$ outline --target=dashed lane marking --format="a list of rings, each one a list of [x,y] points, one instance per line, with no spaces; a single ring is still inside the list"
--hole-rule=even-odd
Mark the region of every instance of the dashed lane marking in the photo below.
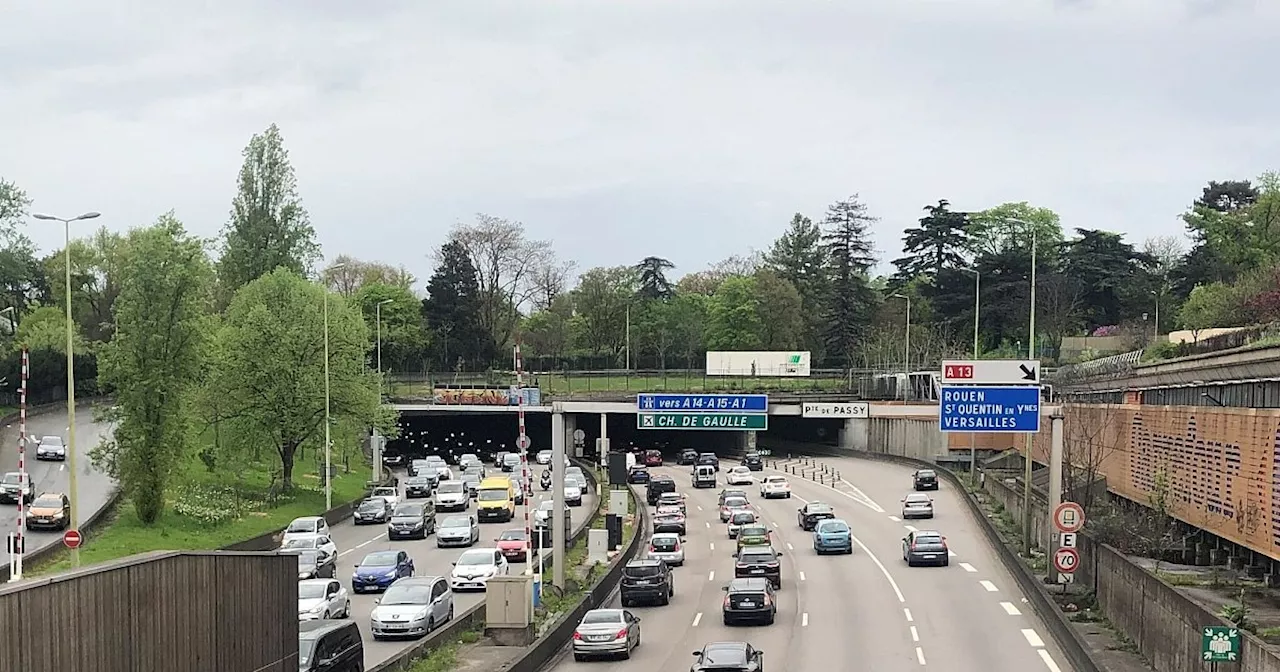
[[[911,612],[908,608],[904,608],[903,611],[907,622],[913,622],[913,618]]]
[[[919,642],[920,640],[917,627],[913,625],[909,627],[912,639],[913,642]]]
[[[958,564],[964,571],[972,573],[977,572],[976,568],[971,565],[971,564],[963,562]]]
[[[889,519],[894,522],[901,522],[901,520],[899,517],[890,515],[892,516],[888,516]]]
[[[712,542],[708,545],[710,546],[710,550],[714,551],[715,550],[715,546],[713,542]]]
[[[793,546],[789,541],[786,545],[788,550],[794,550],[794,548]]]
[[[805,572],[801,571],[799,573],[799,578],[801,581],[805,581],[806,577]]]
[[[1017,616],[1022,615],[1020,611],[1015,605],[1010,602],[1001,602],[1000,605],[1005,610],[1008,615],[1013,616]]]
[[[692,622],[693,628],[698,626],[703,615],[702,612],[698,612],[695,616]]]
[[[699,506],[697,506],[697,510],[701,511],[703,510],[703,506],[702,508],[699,504]]]
[[[714,570],[713,570],[709,572],[708,577],[708,581],[714,581],[715,574]]]
[[[911,525],[904,525],[904,528],[908,531],[914,533],[919,531],[917,528]]]
[[[915,650],[919,664],[923,666],[926,665],[926,662],[922,647],[917,646]]]
[[[709,522],[705,522],[704,524],[705,524],[707,529],[710,529],[711,526]]]
[[[1049,652],[1045,649],[1038,649],[1038,653],[1046,665],[1050,672],[1061,672],[1061,670],[1054,660]]]
[[[809,616],[807,612],[802,613],[802,620],[801,627],[808,627]]]
[[[1043,648],[1045,644],[1042,639],[1034,629],[1023,629],[1020,631],[1031,646],[1037,648]]]
[[[990,592],[998,592],[998,588],[989,580],[983,580],[978,583],[987,591]]]
[[[883,513],[886,511],[856,487],[846,481],[840,482],[850,487],[853,491],[852,493],[841,490],[828,485],[807,479],[804,479],[814,485],[827,489],[857,502],[878,513]],[[770,468],[773,471],[788,476],[796,476],[784,471],[776,469]]]

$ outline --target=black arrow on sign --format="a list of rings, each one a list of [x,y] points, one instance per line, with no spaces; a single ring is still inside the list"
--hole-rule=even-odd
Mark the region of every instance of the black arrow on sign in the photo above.
[[[1026,364],[1020,364],[1020,370],[1023,372],[1024,380],[1033,381],[1037,380],[1035,365],[1029,368]]]

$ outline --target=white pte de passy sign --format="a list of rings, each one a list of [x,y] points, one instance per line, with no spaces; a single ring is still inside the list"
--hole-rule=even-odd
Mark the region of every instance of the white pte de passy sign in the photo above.
[[[869,417],[869,403],[865,402],[807,402],[802,405],[802,418],[831,418],[836,419],[865,418]]]

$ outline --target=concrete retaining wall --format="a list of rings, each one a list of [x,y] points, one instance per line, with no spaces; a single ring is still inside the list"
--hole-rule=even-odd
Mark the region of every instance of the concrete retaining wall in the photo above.
[[[947,436],[939,431],[936,419],[922,420],[903,418],[868,418],[867,446],[852,446],[857,450],[932,461],[935,456],[947,453],[949,449]]]

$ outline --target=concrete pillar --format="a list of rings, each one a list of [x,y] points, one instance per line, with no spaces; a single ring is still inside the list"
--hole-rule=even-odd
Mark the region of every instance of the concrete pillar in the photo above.
[[[756,431],[747,431],[745,434],[745,446],[746,452],[754,452],[757,448],[757,443],[758,439]]]
[[[566,426],[562,402],[554,402],[551,421],[552,431],[552,479],[553,511],[550,522],[552,533],[552,546],[556,559],[553,563],[553,584],[558,588],[563,589],[565,585],[564,558],[568,530],[565,529],[564,518],[565,505],[564,496],[564,483],[565,469],[563,465],[566,458]]]
[[[567,451],[575,457],[579,458],[583,457],[582,451],[578,448],[573,436],[577,428],[577,415],[566,413],[562,414],[564,421],[564,439]]]
[[[607,469],[608,465],[609,439],[607,435],[607,425],[608,415],[605,413],[600,413],[600,438],[597,439],[597,454],[598,464],[603,468]]]

